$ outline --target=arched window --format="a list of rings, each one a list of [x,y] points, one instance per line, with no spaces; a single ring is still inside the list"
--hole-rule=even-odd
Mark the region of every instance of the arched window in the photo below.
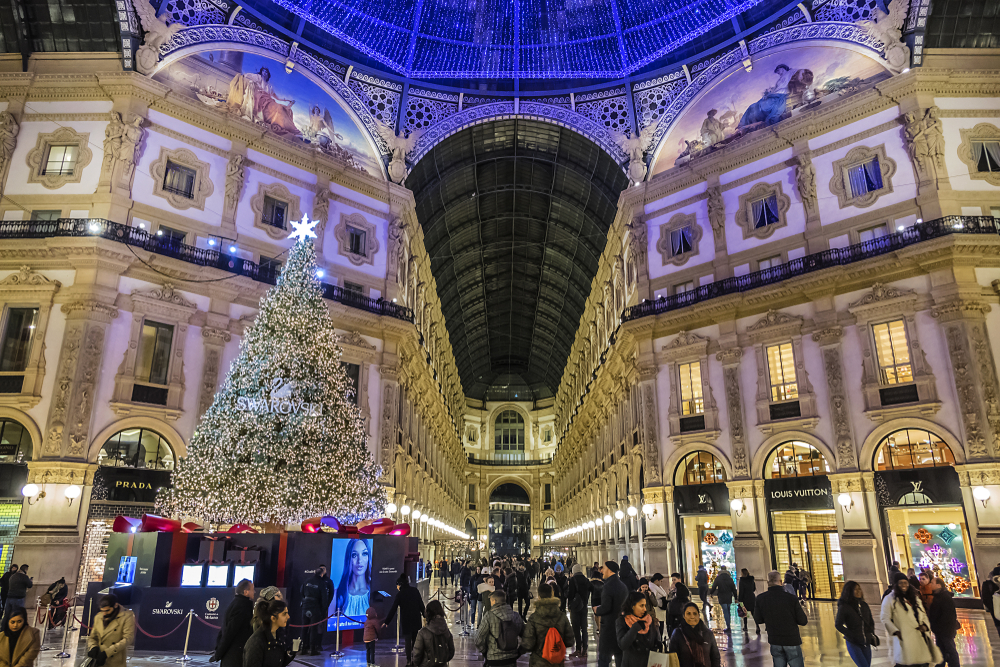
[[[172,470],[174,466],[174,455],[167,441],[156,432],[146,429],[134,428],[120,431],[107,440],[99,453],[98,464],[104,466],[142,468],[162,470]]]
[[[780,478],[824,475],[831,472],[828,464],[821,452],[807,443],[798,441],[791,441],[779,445],[772,453],[765,468],[765,474],[769,473],[771,478]]]
[[[543,530],[555,530],[555,525],[554,518],[551,516],[547,516],[543,522]]]
[[[710,453],[705,451],[696,451],[685,456],[678,465],[675,472],[674,485],[695,485],[720,482],[726,482],[726,472],[720,461]]]
[[[890,470],[950,466],[954,465],[955,459],[948,446],[936,435],[926,430],[912,429],[903,429],[886,436],[878,445],[875,455],[875,470]]]
[[[514,460],[520,460],[524,459],[525,431],[524,420],[518,412],[513,410],[505,410],[495,420],[495,459]]]
[[[28,430],[19,422],[9,419],[0,419],[0,463],[22,463],[32,459],[32,441]]]

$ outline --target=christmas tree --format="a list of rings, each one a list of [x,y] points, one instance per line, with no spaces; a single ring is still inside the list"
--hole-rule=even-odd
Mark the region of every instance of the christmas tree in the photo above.
[[[366,444],[367,435],[362,414],[348,394],[354,392],[340,362],[341,353],[317,276],[316,257],[311,224],[304,217],[291,236],[297,238],[278,280],[262,300],[257,319],[246,331],[225,383],[200,421],[185,457],[181,458],[172,477],[172,488],[162,490],[156,501],[161,512],[173,517],[189,517],[212,523],[294,523],[314,516],[332,515],[347,523],[381,514],[385,496],[377,481],[379,474]]]

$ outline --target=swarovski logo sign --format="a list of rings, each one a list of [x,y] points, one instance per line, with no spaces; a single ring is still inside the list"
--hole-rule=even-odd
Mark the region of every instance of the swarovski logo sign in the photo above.
[[[308,416],[323,416],[323,404],[307,402],[303,400],[296,400],[293,395],[295,388],[295,382],[278,377],[272,379],[272,385],[269,396],[252,397],[246,396],[237,397],[237,410],[259,414],[304,414]]]

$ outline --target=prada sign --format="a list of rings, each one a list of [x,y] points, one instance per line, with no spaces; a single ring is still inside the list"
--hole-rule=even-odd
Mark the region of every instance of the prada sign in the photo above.
[[[101,493],[106,492],[106,498],[94,498],[123,502],[136,502],[145,503],[154,502],[159,489],[170,485],[170,472],[161,470],[141,469],[107,466],[101,466],[95,478],[95,487],[103,487]]]
[[[769,479],[764,482],[765,496],[769,510],[800,510],[833,509],[834,505],[831,485],[826,475],[816,476]]]

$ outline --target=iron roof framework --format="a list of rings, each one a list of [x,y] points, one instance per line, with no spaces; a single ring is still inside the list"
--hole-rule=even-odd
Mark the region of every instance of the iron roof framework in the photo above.
[[[483,400],[495,382],[514,383],[519,376],[533,395],[515,398],[533,400],[552,396],[558,387],[617,208],[618,196],[629,183],[621,168],[596,144],[568,129],[543,122],[506,118],[467,128],[438,143],[413,169],[405,184],[415,193],[417,214],[422,226],[446,324],[466,396]]]

